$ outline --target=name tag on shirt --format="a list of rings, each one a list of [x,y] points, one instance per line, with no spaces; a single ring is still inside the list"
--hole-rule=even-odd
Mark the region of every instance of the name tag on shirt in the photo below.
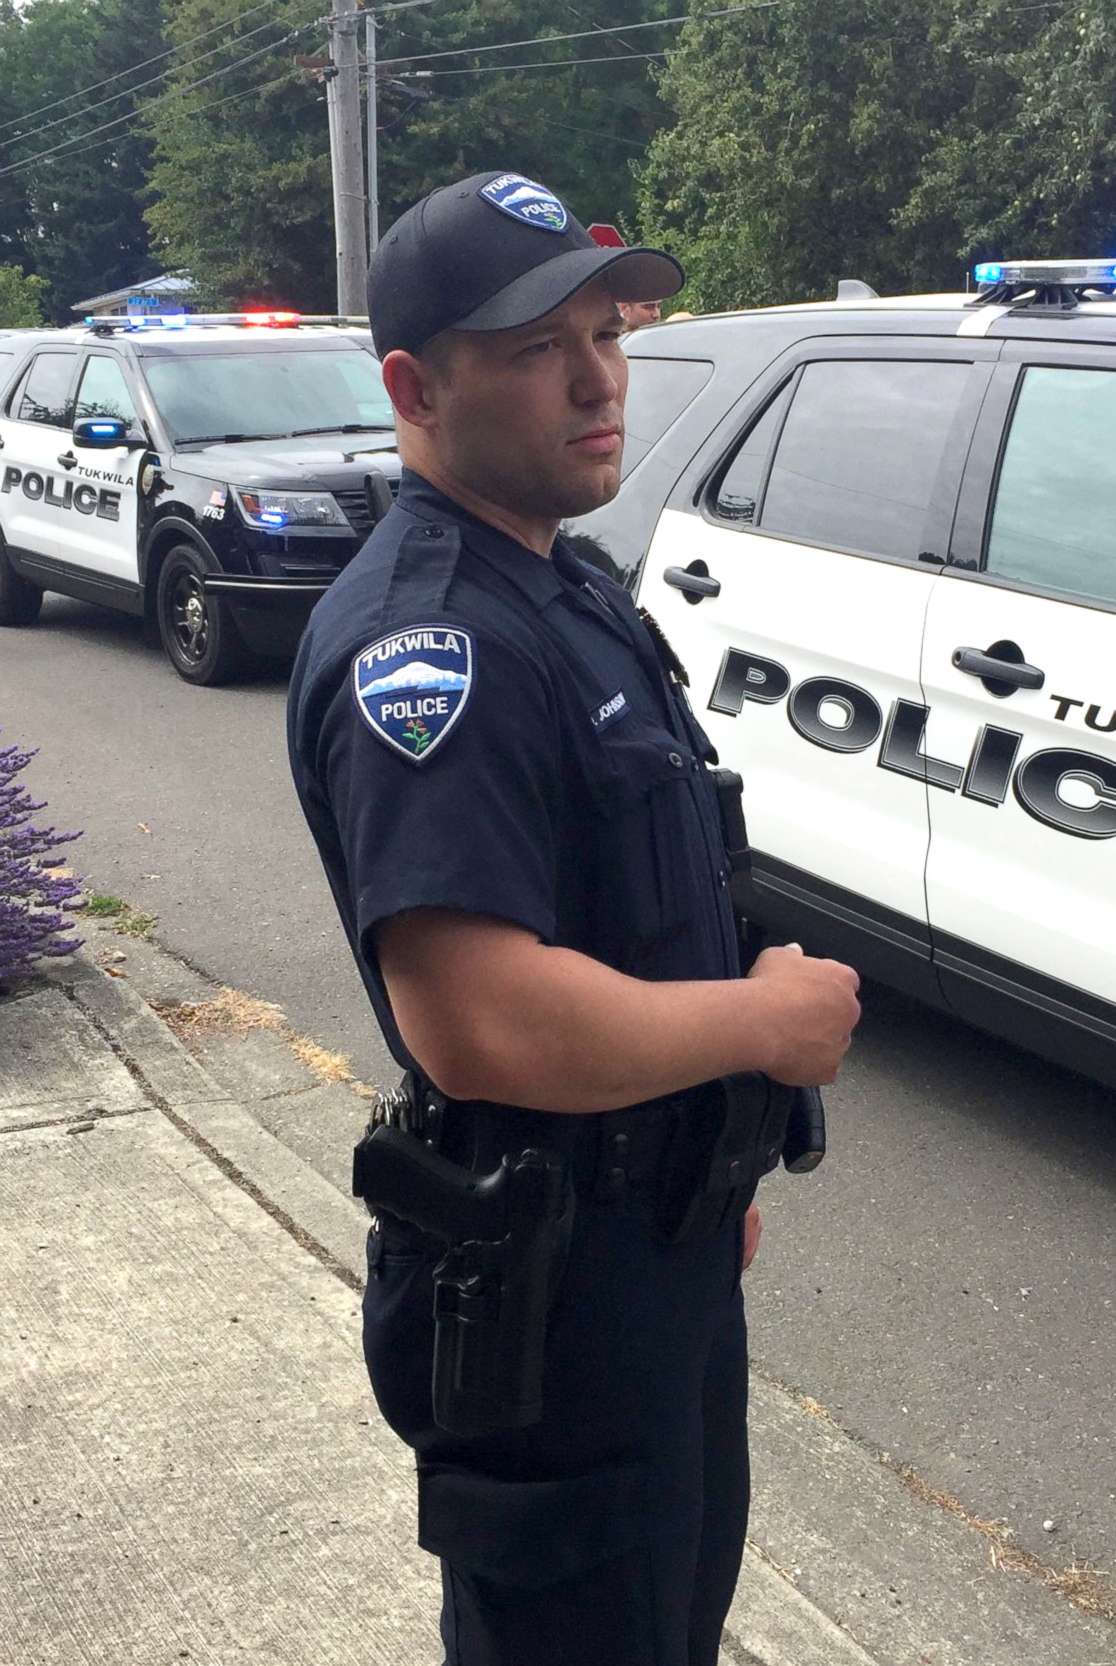
[[[593,709],[590,713],[591,722],[596,730],[602,731],[629,715],[630,707],[622,689]]]

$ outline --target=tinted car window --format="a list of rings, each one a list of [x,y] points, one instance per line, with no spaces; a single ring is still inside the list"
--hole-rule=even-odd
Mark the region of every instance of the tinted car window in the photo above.
[[[1116,425],[1116,375],[1104,370],[1033,368],[1026,371],[1004,453],[987,553],[987,570],[1029,585],[1116,603],[1116,458],[1111,441]]]
[[[707,362],[629,356],[629,380],[625,419],[625,437],[621,479],[625,478],[643,459],[698,394],[712,373],[713,365]]]
[[[100,355],[89,358],[79,388],[75,411],[77,418],[100,416],[114,417],[132,426],[137,424],[135,408],[121,367],[115,359]]]
[[[47,352],[36,355],[31,363],[12,413],[17,420],[64,428],[71,427],[71,407],[68,397],[75,356],[73,352]]]
[[[755,522],[760,493],[768,459],[789,398],[788,384],[774,398],[748,432],[724,473],[716,494],[715,509],[718,516],[742,526],[752,526]]]
[[[279,349],[147,359],[143,368],[156,403],[175,440],[222,438],[225,434],[290,433],[297,431],[337,430],[350,424],[392,430],[395,419],[375,356],[359,347],[343,347],[313,352]]]
[[[760,516],[761,529],[817,544],[899,559],[917,559],[922,527],[945,444],[970,374],[966,363],[839,360],[807,364],[794,395],[773,462]]]

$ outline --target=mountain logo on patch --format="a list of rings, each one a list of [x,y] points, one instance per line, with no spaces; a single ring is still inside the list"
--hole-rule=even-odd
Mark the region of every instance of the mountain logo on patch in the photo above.
[[[560,233],[566,229],[568,218],[566,209],[557,197],[545,187],[518,174],[501,174],[480,188],[479,195],[498,209],[525,224],[549,231]]]
[[[353,664],[353,692],[361,715],[378,739],[413,762],[425,762],[444,741],[465,710],[472,685],[474,665],[473,642],[467,630],[425,625],[383,636],[360,652]]]

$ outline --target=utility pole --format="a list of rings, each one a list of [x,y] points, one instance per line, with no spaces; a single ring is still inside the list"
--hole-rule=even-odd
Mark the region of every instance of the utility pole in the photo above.
[[[377,102],[377,75],[376,16],[370,5],[365,12],[365,48],[367,115],[366,121],[368,204],[368,247],[370,260],[378,245],[379,237],[378,161],[377,127],[378,123]]]
[[[331,159],[337,262],[337,310],[342,316],[365,313],[367,266],[365,231],[365,195],[361,132],[357,0],[333,0],[330,27],[332,73],[326,85],[330,122]]]
[[[368,238],[369,260],[378,245],[379,235],[377,69],[377,47],[376,40],[377,14],[383,15],[431,3],[431,0],[394,0],[394,3],[378,4],[376,0],[364,0],[366,81],[366,126],[368,201]]]

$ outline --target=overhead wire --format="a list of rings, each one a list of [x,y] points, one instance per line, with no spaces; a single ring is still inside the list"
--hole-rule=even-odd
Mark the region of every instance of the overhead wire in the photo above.
[[[35,137],[79,116],[83,117],[111,103],[133,95],[164,80],[170,70],[164,70],[157,75],[87,106],[81,110],[58,117],[40,126],[0,142],[0,146],[7,147]],[[277,19],[270,19],[243,34],[223,42],[176,68],[187,70],[226,50],[277,26]]]
[[[30,111],[0,123],[0,131],[23,122],[33,120],[39,115],[75,100],[164,59],[183,51],[214,34],[237,24],[243,19],[275,4],[275,0],[259,0],[259,2],[240,13],[234,18],[216,25],[189,39],[74,92],[51,101]]]
[[[156,106],[185,95],[218,78],[288,44],[312,28],[320,27],[320,19],[316,18],[290,30],[278,40],[236,60],[183,87],[173,88],[147,102],[142,110],[133,111],[79,134],[72,135],[58,144],[29,158],[24,158],[0,169],[0,178],[48,159],[63,151],[74,154],[68,147],[76,145],[84,149],[86,141],[101,133],[138,120]],[[259,89],[245,89],[246,96]]]
[[[186,94],[285,45],[319,23],[334,20],[317,18],[304,25],[297,26],[275,41],[181,88],[172,88],[150,100],[142,110],[133,111],[69,138],[31,157],[23,158],[0,169],[0,178],[53,158],[60,153],[71,155],[88,148],[97,149],[114,142],[119,135],[90,148],[86,141],[114,128],[130,125],[157,105]],[[639,29],[685,23],[690,20],[690,13],[667,18],[606,28],[599,25],[589,30],[453,49],[434,53],[379,60],[378,69],[387,69],[399,64],[411,64],[476,53],[509,50],[519,46],[557,43],[603,35],[627,34]],[[570,59],[548,60],[432,71],[405,71],[394,78],[400,81],[413,81],[459,75],[513,72],[536,69],[566,69],[604,62],[617,64],[626,56],[642,61],[668,56],[666,50],[647,53],[631,51],[626,53]],[[751,0],[748,4],[727,7],[701,14],[702,18],[718,18],[775,8],[782,0]],[[265,84],[208,104],[188,113],[198,113],[255,93],[286,79],[285,75]],[[238,38],[246,39],[273,25],[276,19]],[[207,53],[192,62],[200,62],[214,53]],[[48,123],[40,131],[60,123]],[[141,88],[128,89],[131,93]]]
[[[501,73],[534,69],[571,68],[586,64],[609,63],[616,65],[628,57],[641,61],[645,58],[663,58],[669,55],[665,50],[652,53],[625,54],[621,57],[611,54],[602,56],[540,61],[427,71],[402,71],[395,78],[401,81],[413,81],[453,76]]]
[[[485,53],[541,44],[552,45],[599,35],[629,34],[638,30],[681,24],[694,20],[705,20],[775,8],[781,4],[783,0],[750,0],[747,4],[735,5],[697,14],[680,14],[667,18],[594,29],[450,49],[419,55],[412,55],[380,60],[380,67],[386,68],[401,64],[431,61],[447,57]]]

